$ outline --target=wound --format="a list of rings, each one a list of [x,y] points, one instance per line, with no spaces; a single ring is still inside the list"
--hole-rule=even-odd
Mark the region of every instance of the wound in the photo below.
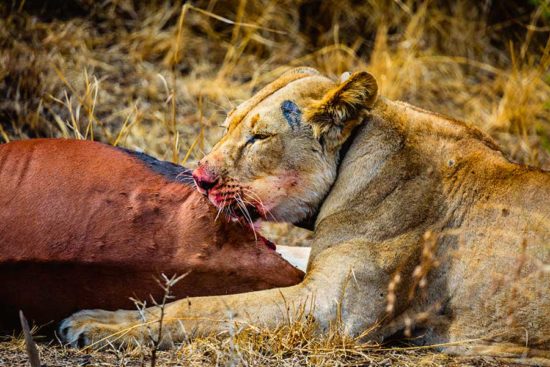
[[[285,100],[281,105],[281,110],[283,115],[287,121],[287,122],[293,130],[298,127],[301,123],[301,119],[302,113],[297,105],[293,102],[289,100]]]

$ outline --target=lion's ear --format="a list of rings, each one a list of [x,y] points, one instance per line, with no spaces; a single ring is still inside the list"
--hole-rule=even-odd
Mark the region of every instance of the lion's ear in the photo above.
[[[372,75],[367,72],[357,72],[350,75],[345,78],[341,78],[342,82],[337,86],[327,92],[321,100],[313,102],[307,109],[305,115],[305,119],[313,126],[313,130],[316,137],[321,138],[327,143],[336,147],[342,144],[347,138],[355,126],[360,123],[361,111],[367,109],[371,109],[377,98],[378,88],[376,80]]]

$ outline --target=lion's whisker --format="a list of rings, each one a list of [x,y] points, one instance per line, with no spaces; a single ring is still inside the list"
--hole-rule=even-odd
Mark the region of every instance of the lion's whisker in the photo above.
[[[226,197],[224,197],[224,200],[221,206],[219,208],[218,206],[218,211],[216,216],[215,219],[216,222],[219,217],[220,213],[224,210],[226,201]]]
[[[258,203],[261,207],[266,216],[268,215],[271,216],[271,217],[273,221],[277,221],[276,219],[269,209],[265,206],[263,202],[257,193],[255,193],[252,189],[244,187],[243,189],[242,187],[243,193],[244,194],[250,196],[252,200]]]
[[[257,242],[257,236],[256,231],[254,227],[254,222],[253,224],[252,218],[247,208],[246,209],[246,205],[238,193],[235,197],[237,204],[240,208],[247,221],[250,225],[251,228],[254,234],[255,239]]]

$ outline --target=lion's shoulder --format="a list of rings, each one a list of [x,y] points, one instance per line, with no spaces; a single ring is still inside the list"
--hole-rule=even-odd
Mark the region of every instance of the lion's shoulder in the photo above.
[[[424,109],[402,101],[391,101],[390,104],[394,106],[391,110],[393,114],[396,114],[400,120],[406,119],[410,128],[417,132],[454,140],[461,140],[465,138],[473,138],[480,141],[486,146],[492,150],[501,152],[501,149],[492,137],[477,127],[467,122],[436,112]]]

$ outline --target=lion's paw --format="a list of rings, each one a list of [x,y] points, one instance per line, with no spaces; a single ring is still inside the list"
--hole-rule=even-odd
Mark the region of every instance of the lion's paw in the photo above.
[[[81,348],[88,347],[101,348],[107,346],[117,346],[128,343],[132,339],[128,338],[129,331],[127,325],[128,317],[124,317],[124,313],[129,313],[126,311],[119,311],[113,312],[101,310],[85,310],[76,313],[62,321],[58,329],[59,335],[62,341],[74,347]]]

